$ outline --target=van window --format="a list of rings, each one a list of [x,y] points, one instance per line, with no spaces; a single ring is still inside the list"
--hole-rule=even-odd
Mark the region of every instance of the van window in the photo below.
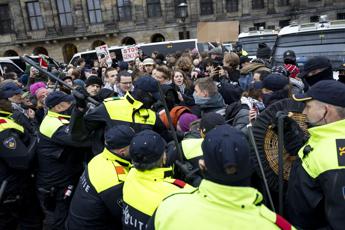
[[[96,53],[97,52],[93,52],[89,53],[81,54],[81,57],[85,59],[86,65],[87,68],[91,68],[93,65],[93,61],[98,59]],[[78,57],[76,61],[77,63],[78,58],[79,59]],[[76,62],[75,64],[76,65]]]
[[[195,48],[197,48],[195,39],[190,41],[186,41],[170,42],[166,42],[159,44],[152,43],[148,44],[143,44],[139,45],[139,46],[145,55],[151,56],[152,52],[157,51],[163,55],[172,54],[178,51],[182,52],[188,49],[188,50],[192,50]]]
[[[4,73],[13,72],[15,72],[18,76],[19,78],[23,73],[24,72],[13,64],[9,62],[2,62],[1,63],[0,62],[2,69]]]
[[[261,43],[265,43],[272,49],[274,45],[277,38],[277,35],[259,35],[257,36],[251,36],[239,38],[238,40],[242,45],[242,49],[246,51],[246,53],[247,51],[249,56],[256,56],[256,53],[258,48],[258,44]]]
[[[296,53],[297,61],[300,67],[304,66],[304,62],[310,57],[317,56],[324,56],[328,57],[331,61],[333,67],[337,67],[344,63],[345,59],[345,29],[341,29],[337,30],[329,30],[315,31],[296,34],[291,34],[280,36],[277,40],[273,55],[275,65],[283,65],[283,53],[287,50],[292,50]]]

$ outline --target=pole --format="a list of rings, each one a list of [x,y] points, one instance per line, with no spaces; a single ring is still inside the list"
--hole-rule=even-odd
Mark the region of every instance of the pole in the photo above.
[[[261,175],[263,179],[264,185],[269,202],[272,209],[275,213],[275,209],[270,191],[267,181],[266,177],[262,164],[257,147],[253,132],[252,125],[250,122],[247,126],[248,130],[249,138],[252,145],[254,149],[255,154],[258,162]]]
[[[183,26],[183,39],[187,39],[187,35],[186,24],[186,19],[184,18],[182,18]]]
[[[278,117],[278,182],[279,188],[278,186],[279,194],[279,215],[283,215],[283,204],[284,186],[284,176],[283,178],[284,172],[284,162],[283,158],[284,140],[284,120],[287,116],[287,114],[281,111],[279,111],[276,116]]]
[[[29,64],[34,67],[41,73],[55,80],[66,87],[72,91],[74,92],[72,93],[78,97],[83,98],[84,96],[79,92],[73,89],[74,88],[70,86],[59,78],[57,77],[53,74],[42,68],[35,62],[29,58],[27,57],[29,56],[25,55],[20,57],[22,61],[23,61]],[[98,105],[99,105],[99,102],[94,99],[90,97],[87,97],[86,100],[87,100],[93,104]]]

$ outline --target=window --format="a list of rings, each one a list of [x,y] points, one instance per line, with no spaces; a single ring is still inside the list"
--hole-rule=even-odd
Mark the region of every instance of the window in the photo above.
[[[310,18],[310,22],[318,22],[319,20],[319,16],[311,16]]]
[[[186,38],[184,38],[184,33],[183,32],[179,32],[179,38],[180,40],[185,39],[190,39],[190,32],[188,31],[186,31]]]
[[[34,2],[27,2],[26,5],[29,19],[30,23],[31,30],[40,30],[44,28],[43,20],[39,4],[38,0]]]
[[[160,17],[161,15],[161,11],[160,0],[147,0],[147,7],[148,17]]]
[[[102,14],[101,9],[100,0],[87,0],[88,9],[89,15],[90,24],[102,23]]]
[[[345,13],[337,13],[337,20],[345,20]]]
[[[262,23],[254,23],[254,28],[255,26],[256,30],[260,30],[260,28],[261,26],[264,30],[266,26],[266,23],[264,22],[260,22]]]
[[[278,2],[278,6],[288,6],[289,4],[289,0],[279,0]]]
[[[59,19],[61,27],[71,26],[73,25],[72,14],[70,3],[70,1],[68,0],[56,0],[57,4],[58,13],[59,15]]]
[[[279,23],[279,27],[282,28],[286,26],[289,26],[290,24],[290,20],[288,19],[286,20],[280,20]]]
[[[265,7],[264,2],[264,0],[252,0],[252,8],[255,9],[263,9]]]
[[[200,0],[200,14],[203,15],[212,15],[213,13],[213,4],[212,0]]]
[[[238,10],[238,4],[239,6],[238,2],[239,4],[238,0],[227,0],[226,3],[226,10],[229,12],[237,12]]]
[[[131,12],[131,4],[130,0],[119,0],[117,1],[118,5],[118,10],[119,20],[122,21],[130,20],[132,19]]]
[[[9,15],[9,9],[8,4],[4,5],[0,5],[0,34],[5,34],[11,32],[11,19]]]

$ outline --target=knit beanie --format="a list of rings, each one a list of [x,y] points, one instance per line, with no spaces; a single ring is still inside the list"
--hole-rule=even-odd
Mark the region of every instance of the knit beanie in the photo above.
[[[189,125],[194,121],[198,119],[199,118],[195,115],[190,113],[183,113],[180,117],[178,123],[182,131],[185,132],[189,131]]]
[[[258,46],[256,57],[258,58],[265,59],[269,59],[271,56],[271,51],[270,47],[266,46],[268,45],[264,43],[259,43]]]
[[[46,88],[46,84],[43,82],[37,82],[33,84],[30,86],[30,93],[31,95],[35,95],[38,89],[42,88]]]
[[[90,76],[85,82],[85,87],[87,87],[91,85],[96,84],[100,86],[100,88],[103,84],[102,80],[97,76]]]

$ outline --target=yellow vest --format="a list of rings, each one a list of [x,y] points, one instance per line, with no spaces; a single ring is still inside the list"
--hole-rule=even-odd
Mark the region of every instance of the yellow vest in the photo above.
[[[191,139],[186,139],[182,141],[182,148],[184,155],[188,161],[189,160],[203,155],[201,145],[204,139],[202,138],[189,138]]]
[[[123,98],[117,99],[115,100],[111,98],[105,100],[104,105],[108,113],[111,120],[116,120],[123,121],[131,123],[133,122],[137,124],[145,124],[154,125],[156,121],[156,113],[149,109],[139,108],[142,106],[142,102],[136,100],[127,92]],[[133,118],[133,111],[139,110],[135,114]]]
[[[91,183],[94,187],[98,194],[116,185],[124,182],[126,178],[128,171],[131,166],[129,162],[111,153],[108,149],[104,148],[103,152],[94,157],[89,163],[87,167],[88,169],[88,173],[89,179]],[[126,164],[128,166],[122,166]]]
[[[49,138],[51,138],[56,131],[62,126],[70,123],[68,119],[71,117],[67,115],[63,115],[50,111],[48,111],[48,113],[44,118],[40,126],[39,130],[41,134]]]
[[[329,170],[340,169],[345,169],[345,119],[325,125],[324,125],[308,129],[310,134],[310,138],[304,147],[301,148],[298,154],[302,161],[302,165],[308,174],[313,178],[317,178],[321,174]],[[309,145],[313,150],[306,155],[304,155],[303,151],[305,146]]]
[[[243,230],[248,229],[280,229],[277,223],[282,221],[276,214],[260,203],[262,200],[262,195],[256,189],[249,187],[236,187],[221,185],[207,180],[203,180],[200,185],[199,189],[192,191],[183,189],[178,193],[170,196],[161,203],[156,212],[154,221],[155,229],[160,230],[185,230],[190,229],[207,230],[211,229],[220,230],[239,229]]]
[[[132,168],[129,173],[124,184],[123,191],[123,198],[124,202],[132,207],[145,214],[149,216],[153,216],[152,215],[159,204],[164,198],[173,193],[182,190],[178,187],[172,183],[173,178],[169,177],[165,177],[165,173],[171,172],[172,168],[157,168],[152,170],[140,171],[134,168]]]
[[[2,131],[9,129],[14,129],[22,133],[24,133],[24,129],[23,127],[12,120],[8,118],[2,117],[0,117],[0,132],[4,132]]]

